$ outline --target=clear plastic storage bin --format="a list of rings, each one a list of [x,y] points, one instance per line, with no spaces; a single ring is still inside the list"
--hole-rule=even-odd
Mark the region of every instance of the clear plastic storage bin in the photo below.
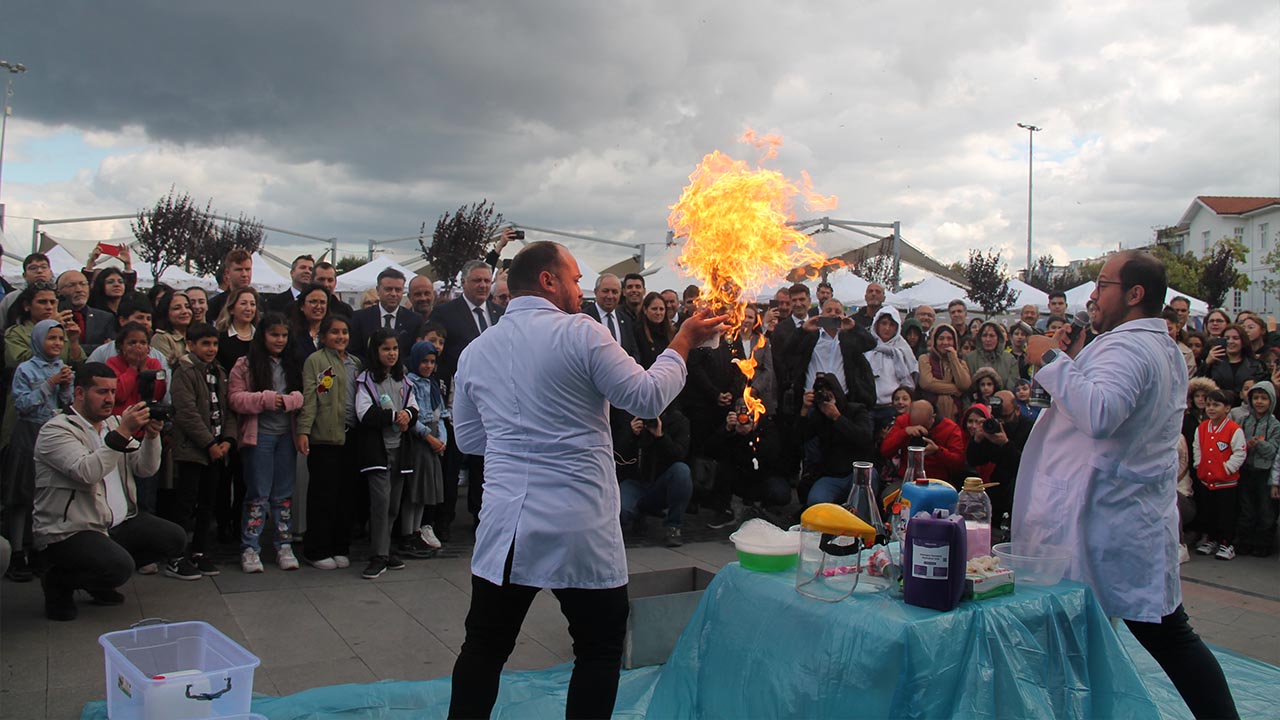
[[[258,658],[206,622],[191,622],[139,625],[127,630],[104,634],[98,639],[105,653],[107,711],[111,720],[175,720],[189,718],[243,716],[250,711],[254,670],[260,663]]]

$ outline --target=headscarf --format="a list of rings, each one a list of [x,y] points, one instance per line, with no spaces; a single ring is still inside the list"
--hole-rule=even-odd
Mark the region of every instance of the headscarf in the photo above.
[[[408,371],[417,376],[422,362],[430,355],[439,355],[438,351],[434,344],[425,340],[415,342],[410,351]],[[443,405],[443,398],[435,377],[424,378],[428,381],[431,389],[431,399],[433,407],[439,407]]]
[[[30,345],[33,352],[33,357],[41,360],[46,363],[57,362],[61,362],[60,358],[47,355],[44,350],[44,344],[48,334],[53,328],[63,328],[65,334],[65,327],[59,321],[52,319],[45,319],[35,324],[31,334]]]

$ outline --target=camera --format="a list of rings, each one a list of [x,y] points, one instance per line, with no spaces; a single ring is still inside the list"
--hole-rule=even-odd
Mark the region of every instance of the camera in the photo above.
[[[842,325],[843,319],[836,316],[822,315],[817,318],[818,327],[824,330],[839,330]]]
[[[820,405],[834,400],[833,387],[833,381],[827,373],[817,373],[815,377],[813,385],[814,401],[814,405]]]
[[[908,446],[914,448],[922,448],[927,447],[927,443],[925,439],[926,436],[919,437],[913,437],[908,441]]]
[[[744,410],[738,410],[736,417],[737,424],[745,426],[750,425],[753,421],[751,413]]]
[[[166,375],[165,370],[142,370],[138,376],[138,383],[141,400],[145,402],[150,412],[150,419],[164,422],[172,421],[172,405],[163,401],[165,395]]]
[[[998,396],[992,396],[987,400],[987,404],[994,418],[995,417],[999,417],[1003,402]]]
[[[657,418],[651,418],[649,419],[644,419],[643,422],[645,428],[658,428],[658,422]]]
[[[524,230],[516,229],[511,235],[511,239],[516,240],[524,240],[526,235]]]
[[[1002,425],[1000,421],[994,417],[992,418],[987,418],[983,420],[982,427],[983,431],[988,434],[996,434],[1002,431]]]

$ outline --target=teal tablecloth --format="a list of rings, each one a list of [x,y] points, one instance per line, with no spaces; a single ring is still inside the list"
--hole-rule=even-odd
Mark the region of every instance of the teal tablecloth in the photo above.
[[[964,602],[949,614],[907,605],[895,593],[859,594],[838,603],[819,602],[797,594],[792,573],[757,573],[734,564],[726,566],[710,585],[661,674],[648,707],[647,717],[758,717],[1027,718],[1101,717],[1156,718],[1160,713],[1089,588],[1071,582],[1048,588],[1020,585],[1013,595],[977,602]]]

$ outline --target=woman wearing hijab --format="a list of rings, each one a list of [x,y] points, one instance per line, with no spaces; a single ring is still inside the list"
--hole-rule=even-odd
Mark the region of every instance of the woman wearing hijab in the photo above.
[[[958,352],[956,331],[948,323],[936,323],[930,334],[930,351],[919,358],[919,386],[922,399],[930,401],[934,406],[938,416],[956,421],[964,393],[969,390],[972,382],[969,368]]]

